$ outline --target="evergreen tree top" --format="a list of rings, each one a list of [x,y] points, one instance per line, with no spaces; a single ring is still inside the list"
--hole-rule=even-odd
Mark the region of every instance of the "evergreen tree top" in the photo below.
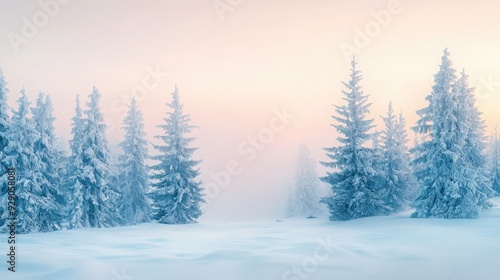
[[[89,100],[87,103],[88,108],[85,112],[89,122],[101,123],[104,122],[103,117],[99,104],[101,97],[101,95],[98,89],[94,85],[92,92],[89,96]]]
[[[450,58],[450,52],[446,49],[445,49],[441,60],[440,69],[438,73],[434,75],[434,80],[435,84],[433,87],[433,93],[447,93],[451,92],[451,87],[453,83],[456,79],[456,71],[452,68],[453,64]]]
[[[24,86],[23,88],[20,92],[20,95],[16,102],[18,104],[18,108],[17,111],[14,111],[13,119],[19,121],[21,121],[27,117],[30,111],[29,107],[31,103],[30,102],[26,94]]]
[[[75,116],[80,117],[80,119],[82,115],[82,111],[80,101],[80,97],[78,93],[75,98],[76,105],[75,108]]]

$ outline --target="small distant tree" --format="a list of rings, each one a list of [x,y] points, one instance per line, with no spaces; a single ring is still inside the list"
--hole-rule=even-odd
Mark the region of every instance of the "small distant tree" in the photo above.
[[[384,198],[385,204],[391,208],[391,212],[395,213],[407,208],[409,204],[408,198],[409,194],[414,187],[414,181],[412,175],[412,171],[410,167],[410,161],[407,143],[408,141],[405,126],[405,121],[401,113],[399,117],[394,114],[392,102],[389,105],[387,115],[383,119],[385,126],[381,136],[382,140],[382,159],[384,176],[386,180],[383,198]]]
[[[300,216],[307,217],[316,217],[321,214],[321,210],[319,190],[319,181],[316,170],[316,162],[312,157],[309,149],[303,142],[299,148],[298,162],[297,166],[295,187],[291,189],[289,199],[288,212],[290,217]]]

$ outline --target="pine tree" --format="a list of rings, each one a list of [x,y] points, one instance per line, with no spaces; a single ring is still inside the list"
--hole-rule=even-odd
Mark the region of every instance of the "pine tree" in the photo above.
[[[300,216],[307,217],[315,217],[321,214],[321,206],[319,203],[320,198],[319,193],[319,182],[316,170],[316,162],[312,157],[309,149],[303,142],[299,148],[298,162],[297,166],[296,181],[295,187],[290,192],[288,213],[290,217]]]
[[[487,199],[494,196],[495,192],[492,188],[487,169],[487,157],[485,153],[486,145],[485,130],[486,132],[486,125],[481,117],[481,113],[477,107],[473,88],[469,88],[468,80],[468,76],[463,69],[459,79],[453,86],[453,93],[457,95],[458,105],[458,121],[462,127],[462,131],[466,132],[465,137],[465,142],[464,151],[466,154],[466,158],[472,165],[476,174],[474,180],[478,186],[476,193],[478,204],[484,209],[488,209],[493,206]]]
[[[125,140],[118,145],[123,149],[123,153],[119,158],[120,161],[119,166],[120,172],[119,180],[121,183],[121,196],[120,201],[121,211],[126,223],[136,224],[149,221],[151,212],[150,202],[147,195],[148,189],[148,171],[144,161],[148,158],[147,151],[147,141],[143,138],[145,137],[143,116],[142,112],[138,110],[135,98],[133,98],[129,107],[129,111],[124,119],[123,128],[125,131]]]
[[[495,125],[495,129],[494,134],[490,137],[489,167],[489,171],[493,189],[498,197],[500,194],[500,141],[497,130],[497,128]]]
[[[396,142],[400,143],[401,157],[402,158],[401,163],[402,176],[407,183],[407,187],[406,198],[408,202],[412,201],[417,197],[418,193],[418,184],[414,176],[414,172],[412,166],[412,162],[413,158],[408,145],[409,140],[406,123],[406,119],[403,115],[402,109],[397,119],[396,128]],[[418,144],[415,141],[414,144]]]
[[[445,49],[439,71],[435,76],[431,94],[425,98],[430,103],[427,107],[418,111],[420,118],[413,129],[417,132],[428,136],[424,141],[414,148],[415,154],[419,156],[414,160],[415,174],[420,186],[420,192],[414,203],[416,210],[411,217],[468,218],[477,217],[482,206],[477,195],[481,187],[480,183],[477,178],[477,173],[467,154],[466,142],[470,124],[461,122],[467,118],[461,108],[460,95],[452,90],[456,81],[455,71],[449,58],[449,52]]]
[[[419,184],[417,179],[415,175],[416,170],[422,169],[422,163],[418,163],[417,159],[424,155],[421,154],[422,151],[419,150],[419,147],[426,137],[426,135],[423,135],[414,131],[413,132],[414,136],[413,143],[413,147],[409,149],[410,151],[410,167],[413,171],[412,178],[413,176],[414,182],[414,188],[413,188],[411,193],[409,193],[408,199],[411,203],[410,204],[412,206],[413,202],[417,197],[419,193]],[[414,130],[413,126],[411,129]]]
[[[69,162],[68,175],[69,179],[68,190],[71,192],[68,194],[69,200],[69,228],[75,228],[90,227],[87,211],[84,209],[83,190],[82,182],[84,182],[83,169],[83,157],[82,142],[84,134],[85,122],[80,104],[79,96],[77,94],[76,99],[75,115],[72,119],[72,130],[71,128],[72,138],[70,141],[70,147],[71,153]]]
[[[81,153],[82,141],[83,140],[86,121],[83,116],[83,113],[80,102],[79,95],[77,95],[75,100],[76,104],[74,117],[72,119],[72,129],[71,127],[72,138],[70,141],[70,148],[72,156],[75,156]]]
[[[119,225],[121,221],[116,204],[118,196],[117,192],[111,187],[110,182],[112,174],[109,164],[110,153],[109,155],[108,144],[105,135],[105,127],[103,116],[99,106],[100,94],[98,90],[94,87],[92,92],[89,96],[88,109],[84,111],[86,117],[83,135],[80,145],[81,152],[82,170],[79,180],[79,184],[81,184],[83,198],[82,207],[83,216],[81,221],[73,221],[73,225],[80,225],[92,227],[107,227]]]
[[[179,224],[194,223],[202,213],[200,209],[200,204],[204,202],[201,186],[201,182],[194,180],[199,174],[198,169],[194,169],[199,162],[191,159],[193,154],[197,149],[188,146],[196,138],[186,138],[185,135],[191,132],[194,126],[190,125],[190,116],[183,113],[183,106],[179,100],[179,94],[176,86],[175,90],[172,94],[172,103],[167,103],[167,105],[172,111],[167,113],[167,118],[165,118],[165,124],[158,126],[166,133],[155,137],[161,140],[165,144],[154,146],[160,154],[153,158],[160,162],[152,168],[156,172],[151,176],[154,181],[152,194],[153,204],[153,219],[160,223],[171,224]]]
[[[384,194],[384,198],[385,204],[391,208],[391,212],[395,213],[407,208],[409,204],[408,197],[413,187],[413,183],[412,172],[409,165],[410,161],[407,145],[408,140],[405,125],[405,120],[400,113],[399,119],[394,113],[392,103],[390,101],[387,114],[383,119],[385,126],[381,136],[382,140],[382,154],[383,170],[386,180]]]
[[[328,205],[330,213],[330,220],[346,220],[379,215],[387,213],[387,208],[384,204],[378,191],[382,180],[379,173],[374,167],[374,152],[372,148],[363,147],[365,143],[373,137],[370,131],[373,127],[373,119],[366,119],[369,112],[368,96],[363,93],[359,84],[362,78],[361,74],[356,68],[356,61],[353,59],[349,83],[343,83],[347,89],[342,91],[348,104],[336,107],[337,116],[332,117],[339,123],[333,125],[341,136],[337,138],[341,146],[325,149],[332,162],[322,162],[326,167],[337,168],[338,171],[331,173],[321,179],[332,186],[333,196],[324,198],[320,201]]]
[[[50,201],[54,201],[54,206],[46,211],[39,213],[38,220],[40,223],[40,231],[48,232],[61,229],[61,225],[64,215],[61,211],[62,207],[65,203],[65,199],[64,194],[61,188],[61,180],[63,173],[63,167],[60,165],[63,157],[62,152],[56,149],[57,139],[53,123],[55,119],[53,116],[53,107],[51,99],[42,92],[40,92],[36,103],[36,107],[32,108],[33,120],[38,136],[34,144],[34,152],[41,161],[41,172],[43,176],[40,180],[40,187],[44,196],[50,197]]]
[[[10,109],[7,100],[8,91],[7,87],[7,83],[4,78],[2,70],[0,68],[0,204],[0,231],[5,223],[5,217],[7,217],[5,207],[7,204],[7,194],[8,190],[7,185],[8,180],[7,177],[7,169],[11,167],[7,160],[6,149],[8,145],[8,137],[10,130],[10,118],[9,113]]]
[[[40,136],[36,130],[34,122],[29,116],[30,104],[23,88],[21,95],[17,101],[18,105],[18,110],[14,112],[12,119],[12,125],[11,132],[8,137],[9,144],[6,149],[7,157],[7,161],[15,167],[18,179],[16,183],[17,197],[16,214],[17,222],[16,229],[18,233],[28,233],[53,230],[58,229],[57,221],[52,220],[54,211],[57,207],[55,199],[48,190],[45,184],[45,179],[43,175],[43,164],[40,158],[35,152],[35,144]],[[48,220],[40,220],[41,216]],[[0,230],[5,232],[5,227]]]

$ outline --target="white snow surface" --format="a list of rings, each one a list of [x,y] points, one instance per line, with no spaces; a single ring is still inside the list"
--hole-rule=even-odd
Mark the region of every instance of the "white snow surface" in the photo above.
[[[316,219],[294,218],[275,221],[230,223],[220,222],[205,222],[198,224],[183,225],[143,224],[135,226],[101,229],[81,229],[22,235],[17,236],[17,264],[15,273],[7,271],[6,256],[6,235],[0,235],[0,280],[28,279],[69,280],[87,279],[96,280],[152,280],[156,279],[191,280],[202,279],[261,280],[273,279],[384,280],[479,280],[499,279],[498,264],[500,257],[500,208],[496,206],[491,210],[483,211],[480,218],[471,220],[411,219],[408,212],[390,216],[366,218],[343,222],[330,222],[325,216]],[[499,205],[500,199],[493,199],[494,204]]]

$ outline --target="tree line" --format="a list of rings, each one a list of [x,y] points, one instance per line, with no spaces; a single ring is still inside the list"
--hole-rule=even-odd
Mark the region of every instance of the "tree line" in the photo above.
[[[57,138],[54,128],[53,106],[50,96],[40,92],[33,108],[23,88],[17,101],[17,110],[11,110],[7,102],[7,82],[0,71],[0,172],[1,176],[0,203],[0,232],[6,232],[6,221],[10,213],[7,209],[7,168],[14,167],[18,176],[16,187],[16,231],[20,233],[47,232],[65,229],[96,227],[109,227],[147,222],[153,220],[169,224],[192,223],[201,215],[200,204],[204,201],[200,182],[196,179],[199,174],[198,161],[192,159],[192,155],[197,148],[189,147],[194,138],[187,136],[195,126],[190,125],[190,116],[184,113],[177,86],[172,94],[172,100],[167,105],[168,110],[163,124],[157,125],[165,132],[157,136],[161,144],[153,146],[159,153],[154,158],[158,163],[150,168],[145,162],[149,157],[145,138],[143,114],[138,108],[136,100],[132,99],[122,125],[125,132],[125,138],[119,145],[122,149],[115,167],[110,161],[111,157],[105,134],[106,128],[99,104],[101,95],[95,86],[88,97],[85,109],[81,105],[79,96],[76,97],[76,104],[71,126],[70,155],[66,156],[57,146]]]
[[[384,128],[381,133],[376,131],[373,118],[369,118],[371,104],[360,86],[362,76],[356,61],[352,59],[350,78],[342,92],[344,104],[335,106],[332,125],[338,134],[339,145],[324,149],[329,160],[320,164],[332,170],[319,179],[331,186],[332,195],[318,199],[316,175],[311,170],[311,159],[308,151],[301,147],[297,180],[289,201],[289,216],[315,216],[318,212],[318,202],[325,203],[330,213],[330,220],[346,220],[397,213],[403,210],[413,209],[412,218],[477,218],[481,210],[492,208],[489,198],[500,194],[499,160],[500,144],[496,130],[488,142],[485,136],[486,126],[477,107],[473,88],[469,87],[467,74],[463,71],[459,74],[453,69],[450,54],[446,48],[443,55],[439,70],[434,76],[434,84],[430,93],[426,96],[427,106],[417,111],[418,118],[416,125],[411,128],[415,134],[415,145],[410,150],[405,118],[401,113],[396,115],[390,102],[387,113],[383,118]]]

